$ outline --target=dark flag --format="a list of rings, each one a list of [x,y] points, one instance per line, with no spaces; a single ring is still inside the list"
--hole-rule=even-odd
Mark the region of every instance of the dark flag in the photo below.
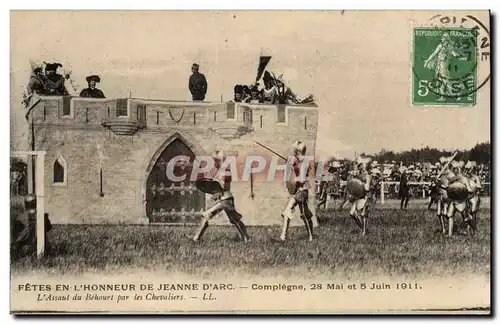
[[[271,56],[260,56],[259,60],[259,64],[257,72],[256,81],[257,82],[261,77],[265,69],[271,58]]]

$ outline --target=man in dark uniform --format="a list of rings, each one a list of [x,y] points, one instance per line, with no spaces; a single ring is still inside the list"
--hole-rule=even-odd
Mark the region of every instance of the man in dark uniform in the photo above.
[[[400,204],[400,209],[407,209],[408,202],[410,197],[410,188],[408,182],[408,175],[406,171],[406,168],[403,167],[399,170],[401,171],[400,182],[399,192]]]
[[[80,97],[96,98],[105,98],[104,94],[103,93],[100,89],[96,88],[97,83],[100,83],[100,77],[97,75],[91,75],[86,78],[86,80],[88,84],[88,88],[82,90],[80,94]]]
[[[46,78],[45,83],[45,95],[62,96],[70,94],[65,87],[65,78],[61,75],[56,72],[58,67],[62,67],[61,63],[47,63],[45,69],[45,74]]]
[[[203,74],[199,73],[199,65],[194,62],[191,69],[193,74],[189,77],[189,89],[192,95],[193,101],[204,101],[207,91],[207,87],[208,87],[206,78]]]

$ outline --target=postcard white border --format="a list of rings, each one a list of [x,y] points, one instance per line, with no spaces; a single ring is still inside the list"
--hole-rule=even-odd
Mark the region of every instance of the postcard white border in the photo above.
[[[6,23],[10,20],[10,14],[8,10],[15,9],[54,9],[58,8],[71,9],[205,9],[346,9],[377,9],[381,10],[394,9],[465,9],[492,9],[497,15],[500,10],[500,2],[482,0],[441,3],[433,0],[407,1],[403,2],[383,0],[379,1],[364,1],[350,0],[343,3],[312,0],[308,1],[281,1],[279,5],[274,1],[265,1],[261,0],[229,2],[220,0],[210,2],[210,7],[203,1],[182,0],[176,3],[169,1],[169,7],[164,7],[164,1],[122,1],[118,2],[101,0],[71,1],[18,1],[14,3],[15,7],[6,7],[7,2],[2,2],[1,18],[3,22],[1,35],[2,39],[2,76],[1,97],[4,101],[3,107],[0,111],[3,115],[0,119],[2,135],[1,152],[7,155],[10,149],[10,144],[7,140],[10,136],[10,109],[10,95],[9,90],[10,78],[9,73],[10,68],[7,64],[10,56],[8,43],[9,43],[10,26]],[[2,317],[2,323],[12,323],[15,319],[9,315],[9,306],[10,290],[7,283],[10,269],[9,258],[9,235],[2,235],[4,241],[1,245],[1,277],[5,281],[1,291]],[[9,186],[3,185],[1,197],[4,215],[8,214],[9,203],[7,194]],[[103,323],[108,320],[101,318],[89,318],[78,320],[82,323]],[[8,160],[6,156],[1,161],[1,169],[6,170],[8,166]],[[1,177],[5,177],[0,183],[7,184],[7,172],[0,172]],[[185,322],[195,321],[195,319],[178,319],[168,318],[169,321],[183,320]],[[258,319],[260,323],[267,324],[274,320]],[[61,322],[71,323],[74,319],[57,319]],[[492,92],[499,93],[497,81]],[[429,321],[437,323],[445,320],[436,318]],[[498,220],[492,232],[498,233]],[[498,114],[494,114],[496,124],[499,125]],[[147,319],[135,319],[131,322],[143,322]],[[349,322],[361,322],[361,319],[349,319]],[[40,320],[50,322],[54,318],[45,318]],[[335,318],[336,321],[347,321],[347,319]],[[119,3],[123,7],[117,8],[115,3]],[[494,199],[498,199],[498,191],[496,191]],[[495,67],[495,72],[498,72],[498,63]],[[8,226],[2,226],[6,232]],[[495,276],[499,269],[495,268]],[[4,216],[4,222],[9,218]],[[396,322],[406,320],[401,318]],[[494,150],[499,151],[496,145]],[[493,212],[497,212],[496,207]],[[495,246],[495,251],[499,250]],[[208,320],[203,318],[198,320]],[[237,321],[233,319],[227,321]]]

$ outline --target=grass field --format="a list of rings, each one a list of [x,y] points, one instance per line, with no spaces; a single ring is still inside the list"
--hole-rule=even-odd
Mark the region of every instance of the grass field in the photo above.
[[[253,240],[246,244],[237,240],[236,229],[228,226],[213,226],[208,229],[202,242],[194,243],[189,241],[196,228],[172,226],[55,225],[49,236],[54,250],[40,262],[33,255],[11,262],[12,273],[39,272],[50,274],[77,274],[90,271],[121,272],[134,269],[184,273],[191,275],[208,275],[229,269],[233,272],[251,275],[298,275],[306,273],[313,275],[343,275],[350,277],[356,274],[411,276],[434,273],[442,276],[460,274],[490,275],[490,211],[483,208],[479,215],[479,231],[474,237],[458,234],[450,239],[437,232],[438,224],[435,213],[418,207],[404,211],[379,205],[372,211],[368,234],[363,237],[354,223],[347,215],[347,210],[341,213],[329,211],[319,211],[320,225],[315,231],[316,241],[307,242],[304,227],[291,228],[288,242],[283,243],[275,241],[280,232],[280,226],[248,228]]]

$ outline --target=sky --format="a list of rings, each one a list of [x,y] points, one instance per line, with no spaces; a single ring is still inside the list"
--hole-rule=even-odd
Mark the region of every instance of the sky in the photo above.
[[[255,78],[259,54],[273,56],[267,70],[280,74],[298,96],[303,98],[312,93],[318,102],[319,122],[316,156],[353,157],[355,153],[373,153],[384,149],[397,151],[428,146],[443,149],[466,149],[490,139],[490,83],[479,90],[476,106],[465,108],[411,108],[411,25],[425,24],[434,13],[405,11],[347,11],[342,14],[338,11],[282,12],[205,11],[191,12],[112,12],[108,11],[68,12],[32,11],[11,13],[11,141],[14,148],[22,143],[27,131],[20,97],[30,77],[30,59],[36,62],[60,62],[70,70],[80,90],[86,85],[85,77],[93,73],[101,76],[100,87],[108,97],[134,97],[169,100],[191,100],[187,85],[191,64],[197,62],[208,81],[207,101],[232,100],[234,84],[250,84]],[[488,27],[487,13],[476,12],[476,16]],[[480,67],[489,69],[489,62]]]

